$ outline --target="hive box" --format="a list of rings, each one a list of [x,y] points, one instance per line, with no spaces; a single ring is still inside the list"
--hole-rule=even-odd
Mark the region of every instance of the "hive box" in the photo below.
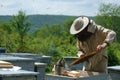
[[[5,53],[2,55],[7,55],[17,57],[30,58],[34,59],[36,61],[34,62],[39,62],[43,63],[50,64],[51,60],[51,56],[47,56],[38,54],[26,53]]]
[[[39,73],[36,72],[23,70],[16,70],[18,71],[10,70],[4,70],[0,69],[0,80],[36,80],[36,77],[35,76]]]
[[[112,80],[120,80],[120,66],[110,66],[109,68],[108,66],[108,71]]]
[[[15,66],[23,67],[21,68],[24,70],[34,71],[34,64],[35,60],[31,58],[26,58],[18,57],[7,55],[0,55],[0,60],[1,60],[5,61],[10,62]]]
[[[45,79],[46,80],[109,80],[108,77],[109,77],[108,74],[103,74],[105,73],[102,74],[94,72],[91,72],[84,71],[80,72],[80,77],[77,78],[73,77],[66,76],[58,75],[50,74],[46,74]]]
[[[75,64],[77,65],[69,66],[70,62],[71,63],[79,57],[74,57],[66,56],[68,57],[64,57],[65,61],[65,68],[68,70],[82,70],[83,66],[83,63]]]

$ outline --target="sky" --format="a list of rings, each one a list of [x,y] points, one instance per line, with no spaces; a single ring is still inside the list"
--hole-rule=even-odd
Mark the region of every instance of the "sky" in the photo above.
[[[104,4],[112,3],[119,4],[120,0],[0,0],[0,15],[15,15],[19,13],[17,12],[21,10],[23,11],[28,15],[38,14],[47,15],[45,14],[50,15],[67,15],[78,16],[82,15],[89,16],[95,16],[98,12],[99,7],[101,3],[106,3]]]

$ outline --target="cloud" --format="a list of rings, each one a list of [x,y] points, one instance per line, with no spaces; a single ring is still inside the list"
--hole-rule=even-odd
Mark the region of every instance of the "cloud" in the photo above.
[[[10,15],[17,14],[19,10],[21,10],[25,11],[26,14],[53,14],[58,15],[62,14],[63,15],[83,15],[92,16],[96,15],[97,12],[99,7],[100,3],[118,3],[118,0],[91,0],[93,1],[87,0],[0,0],[1,4],[0,2],[0,15]]]

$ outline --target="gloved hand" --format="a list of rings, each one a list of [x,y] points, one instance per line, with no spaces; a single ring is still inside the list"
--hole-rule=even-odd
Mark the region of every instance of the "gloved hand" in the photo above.
[[[104,43],[102,44],[97,46],[97,52],[100,52],[106,48],[107,44],[108,43]]]
[[[78,51],[77,56],[80,57],[84,55],[84,53],[82,51]]]

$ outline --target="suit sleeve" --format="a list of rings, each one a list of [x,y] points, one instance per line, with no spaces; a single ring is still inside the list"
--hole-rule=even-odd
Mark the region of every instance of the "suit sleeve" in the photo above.
[[[104,41],[106,43],[109,45],[111,45],[114,41],[116,37],[116,32],[112,31],[114,30],[107,29],[101,26],[99,28],[102,32],[103,33],[107,36],[106,37]]]
[[[79,58],[81,55],[84,55],[84,52],[81,47],[80,44],[79,40],[77,40],[77,44],[78,52],[77,54]]]

